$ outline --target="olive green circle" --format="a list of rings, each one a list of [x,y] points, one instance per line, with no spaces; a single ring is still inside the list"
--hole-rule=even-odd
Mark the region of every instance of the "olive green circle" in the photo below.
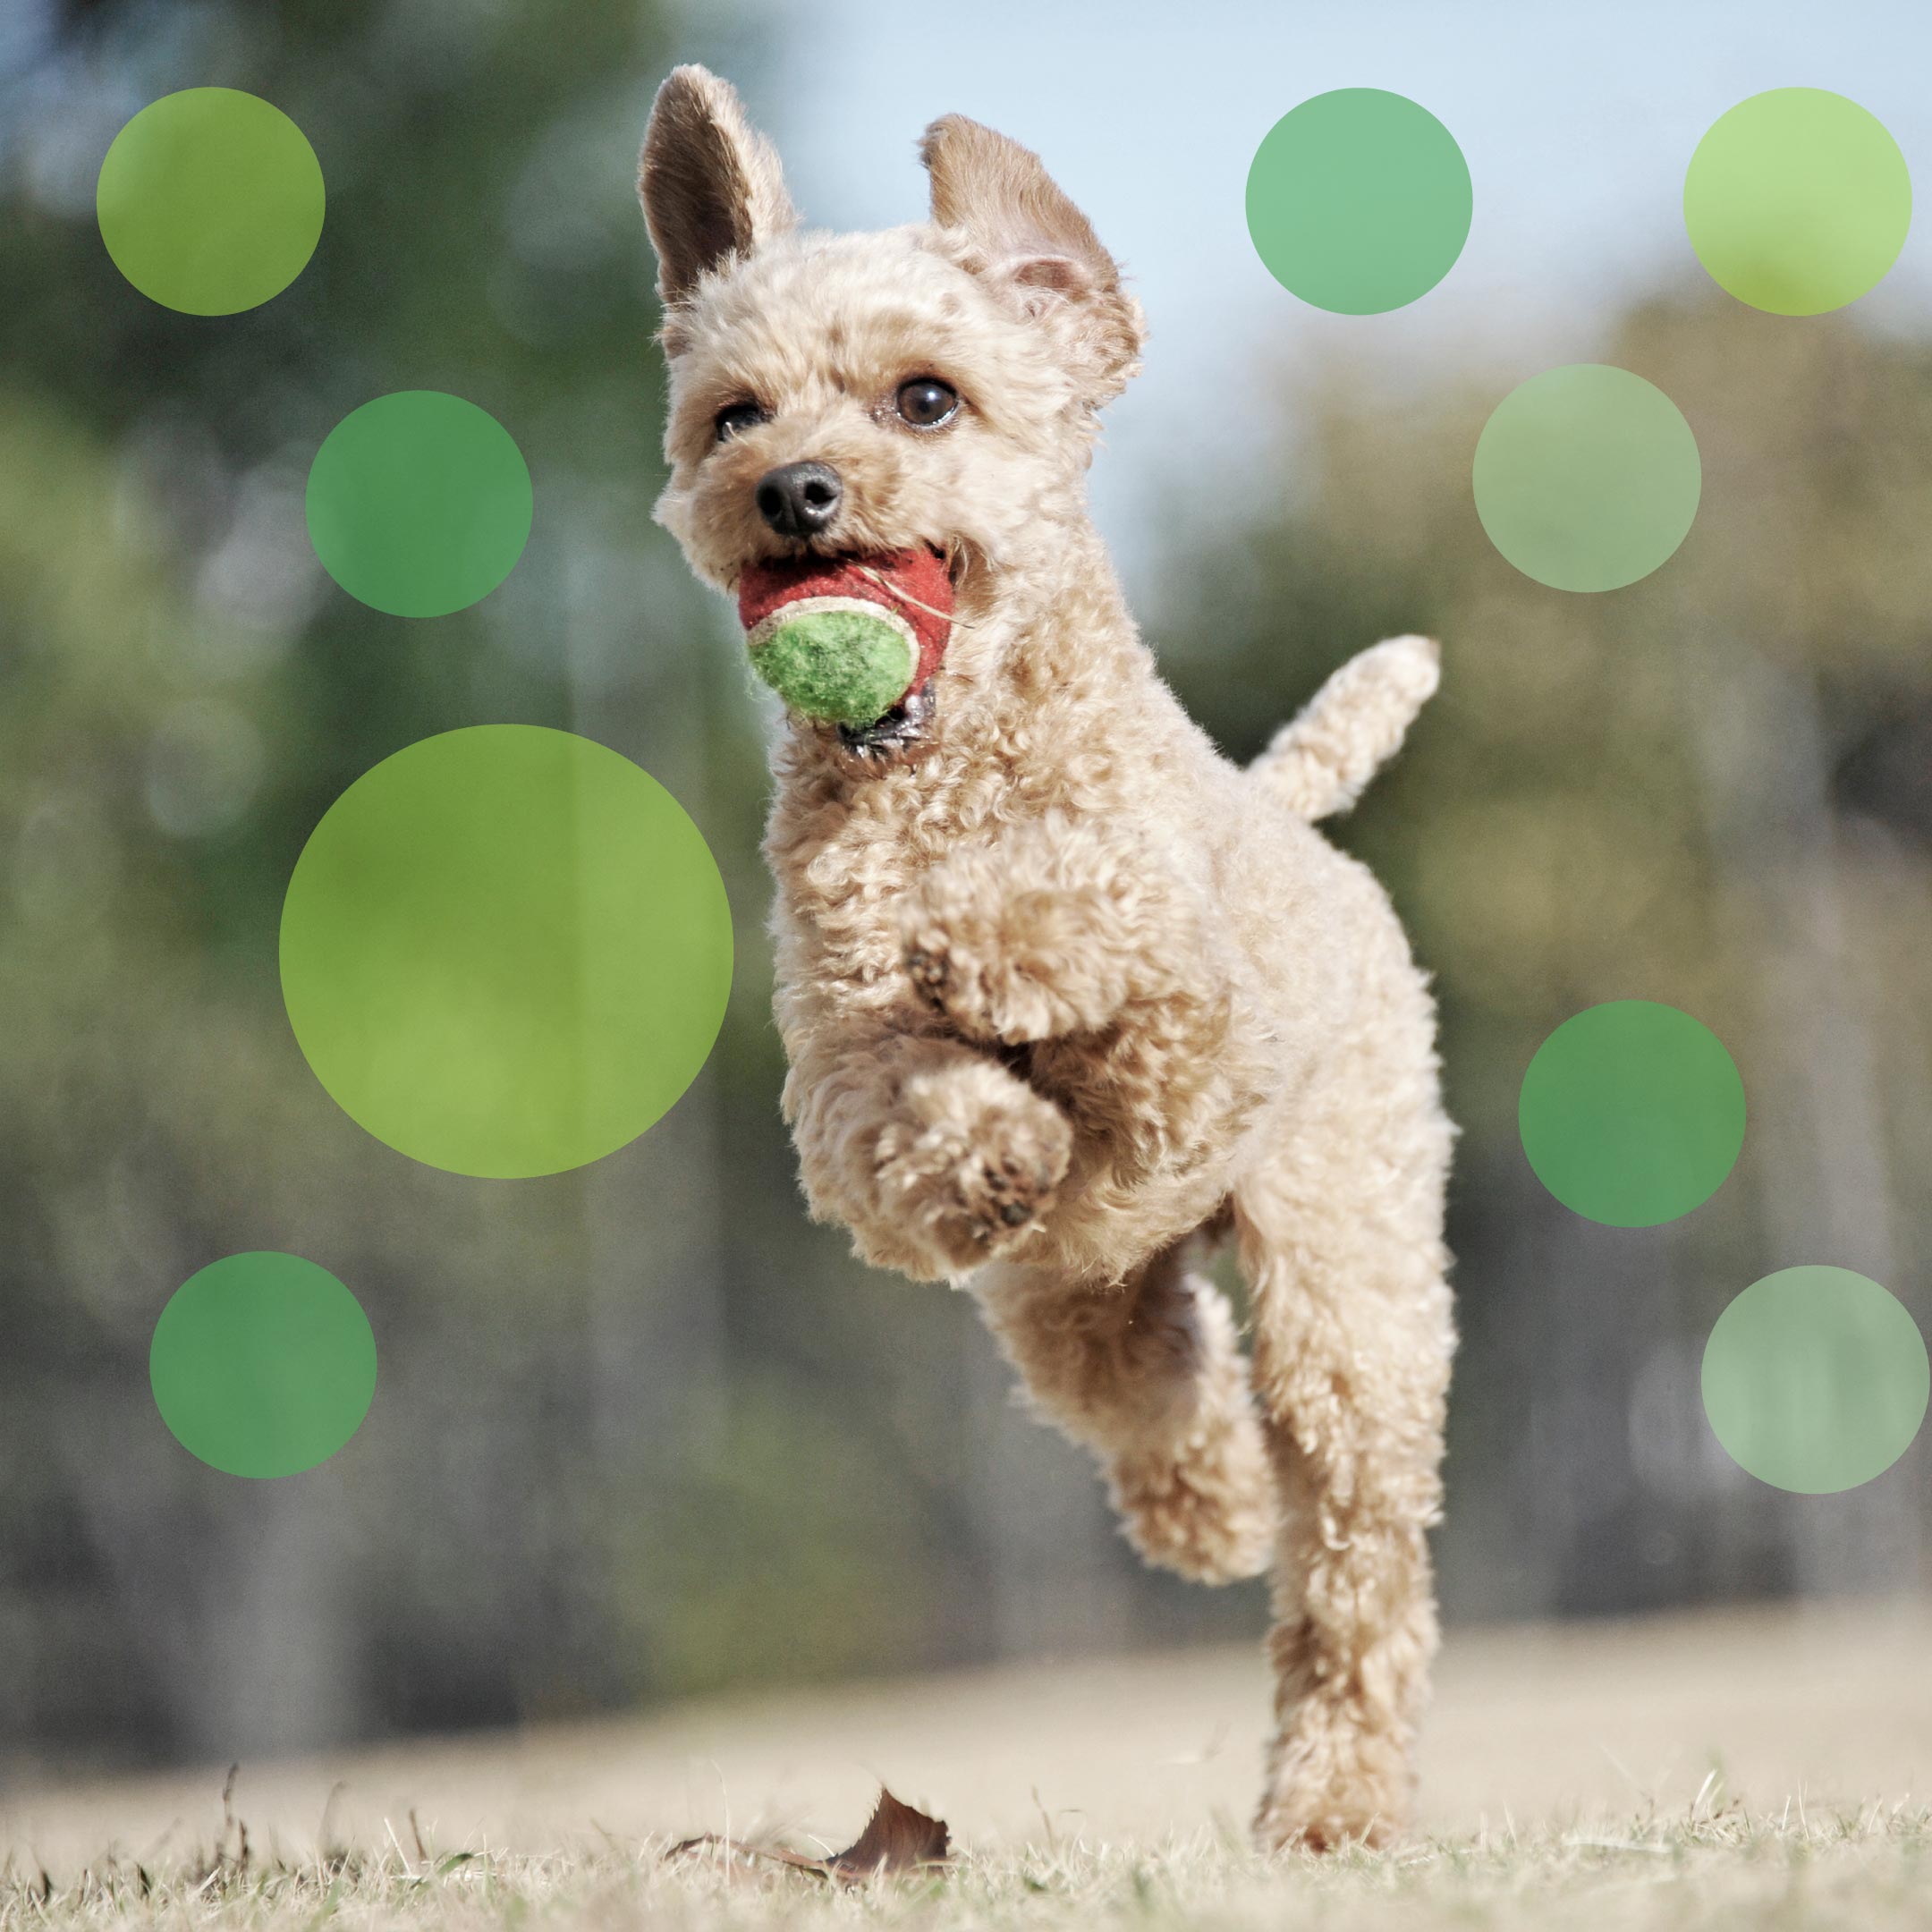
[[[529,470],[514,439],[487,411],[461,398],[436,391],[404,391],[377,398],[351,412],[327,435],[311,463],[305,499],[308,530],[318,557],[338,585],[363,603],[391,615],[422,617],[446,615],[473,604],[501,584],[520,558],[532,528],[533,496]]]
[[[1436,285],[1454,265],[1469,235],[1473,192],[1466,161],[1452,134],[1427,110],[1404,96],[1370,88],[1335,89],[1303,101],[1275,124],[1255,152],[1246,183],[1246,218],[1253,245],[1274,279],[1303,301],[1331,312],[1360,315],[1386,312],[1411,303]]]
[[[1926,1343],[1908,1309],[1882,1285],[1850,1270],[1826,1266],[1800,1266],[1765,1276],[1736,1296],[1715,1324],[1702,1358],[1701,1391],[1707,1419],[1724,1449],[1748,1472],[1778,1489],[1809,1495],[1837,1493],[1866,1483],[1888,1470],[1911,1445],[1926,1415],[1932,1381]]]
[[[1680,411],[1665,394],[1631,372],[1606,365],[1585,364],[1552,368],[1521,384],[1498,404],[1478,439],[1471,481],[1479,516],[1493,544],[1518,571],[1551,588],[1584,593],[1614,589],[1648,576],[1673,555],[1692,526],[1701,493],[1701,465],[1695,436]]]
[[[1688,238],[1706,269],[1726,292],[1758,309],[1786,316],[1809,316],[1836,309],[1863,296],[1888,273],[1904,244],[1911,217],[1911,185],[1905,158],[1885,125],[1858,104],[1835,93],[1813,88],[1784,88],[1752,96],[1721,116],[1701,139],[1686,172],[1682,205]]]
[[[170,94],[143,108],[120,130],[103,161],[97,184],[97,215],[104,243],[115,266],[133,286],[164,307],[199,316],[224,316],[252,309],[281,292],[299,275],[314,252],[325,221],[325,187],[316,154],[299,127],[277,108],[250,93],[206,86]]]
[[[732,920],[722,877],[702,835],[670,793],[629,759],[585,738],[545,727],[506,724],[453,731],[410,745],[360,776],[323,815],[296,863],[284,901],[280,934],[281,987],[296,1039],[322,1087],[363,1128],[400,1152],[448,1172],[492,1178],[534,1177],[584,1165],[635,1140],[674,1105],[706,1062],[721,1025],[733,974]]]
[[[353,1294],[328,1271],[296,1255],[260,1250],[233,1255],[200,1269],[173,1294],[157,1323],[150,1344],[150,1385],[161,1418],[179,1443],[200,1461],[227,1474],[272,1479],[311,1470],[351,1440],[371,1406],[377,1381],[377,1349],[369,1323]]]
[[[1660,1003],[1624,999],[1592,1006],[1561,1024],[1541,1044],[1524,1075],[1519,1099],[1519,1128],[1526,1156],[1543,1186],[1572,1211],[1603,1224],[1625,1228],[1657,1225],[1701,1206],[1726,1179],[1741,1148],[1746,1122],[1745,1095],[1735,1064],[1717,1038],[1690,1015]]]

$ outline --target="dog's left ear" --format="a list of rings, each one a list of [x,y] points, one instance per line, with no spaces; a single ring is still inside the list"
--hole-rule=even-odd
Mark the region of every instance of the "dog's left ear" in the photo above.
[[[1122,288],[1119,269],[1080,211],[1056,185],[1032,150],[962,115],[950,114],[931,123],[919,150],[930,176],[932,220],[939,227],[962,231],[974,245],[966,263],[1009,307],[1053,328],[1069,364],[1082,379],[1083,398],[1096,407],[1117,394],[1138,369],[1146,327],[1139,303]]]
[[[648,227],[659,259],[658,292],[668,312],[684,301],[705,272],[795,226],[797,219],[775,150],[750,125],[734,89],[702,66],[690,64],[674,69],[657,91],[640,158],[639,191]],[[676,352],[674,318],[666,315],[665,346]]]

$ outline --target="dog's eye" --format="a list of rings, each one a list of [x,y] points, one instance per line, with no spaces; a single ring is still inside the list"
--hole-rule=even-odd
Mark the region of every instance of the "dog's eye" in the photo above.
[[[731,404],[718,411],[715,419],[715,428],[717,440],[721,442],[768,419],[767,412],[758,403],[747,401]]]
[[[923,377],[908,380],[900,386],[896,399],[897,412],[905,422],[918,428],[934,428],[952,419],[959,406],[959,395],[951,385],[934,377]]]

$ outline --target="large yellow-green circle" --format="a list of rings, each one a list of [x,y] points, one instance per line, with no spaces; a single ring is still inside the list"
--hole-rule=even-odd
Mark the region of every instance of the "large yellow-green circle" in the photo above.
[[[1932,1380],[1926,1343],[1909,1310],[1882,1285],[1848,1269],[1802,1265],[1764,1277],[1739,1294],[1719,1317],[1707,1341],[1702,1365],[1702,1396],[1711,1427],[1727,1453],[1747,1471],[1775,1487],[1801,1494],[1831,1494],[1857,1487],[1886,1471],[1911,1445],[1925,1418]]]
[[[224,316],[252,309],[281,292],[299,275],[315,250],[325,219],[325,189],[319,164],[301,130],[276,107],[253,95],[225,88],[196,88],[170,94],[143,108],[120,131],[105,157],[97,183],[97,212],[103,241],[116,267],[132,285],[162,306],[198,316]]]
[[[1886,128],[1865,109],[1838,94],[1811,88],[1784,88],[1760,93],[1735,106],[1711,126],[1694,152],[1684,179],[1684,218],[1690,243],[1711,276],[1732,295],[1759,309],[1788,317],[1833,311],[1861,297],[1888,273],[1906,240],[1911,216],[1911,187],[1906,161]]]
[[[445,1170],[485,1178],[530,1177],[576,1168],[624,1147],[669,1110],[704,1064],[722,1023],[733,964],[730,911],[720,873],[702,835],[669,792],[621,754],[572,733],[503,724],[454,731],[411,744],[362,775],[322,817],[294,868],[284,906],[279,948],[283,992],[295,1037],[320,1083],[353,1120],[396,1150]]]

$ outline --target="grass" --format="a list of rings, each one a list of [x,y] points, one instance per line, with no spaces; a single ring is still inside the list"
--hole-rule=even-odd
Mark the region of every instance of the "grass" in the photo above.
[[[1238,1829],[1255,1792],[1267,1686],[1254,1648],[1077,1660],[683,1707],[645,1716],[391,1746],[248,1767],[225,1793],[218,1768],[0,1792],[0,1932],[76,1932],[93,1925],[154,1924],[194,1932],[360,1932],[360,1928],[652,1928],[713,1932],[866,1926],[936,1932],[1213,1929],[1216,1932],[1540,1932],[1931,1931],[1932,1601],[1453,1633],[1423,1743],[1421,1831],[1391,1852],[1258,1859]],[[851,1887],[709,1847],[672,1858],[674,1842],[706,1830],[821,1855],[856,1835],[880,1780],[951,1823],[959,1855],[948,1868]]]
[[[543,1856],[394,1846],[382,1855],[341,1855],[290,1862],[228,1852],[157,1870],[126,1859],[104,1859],[60,1888],[43,1875],[11,1871],[0,1884],[0,1929],[21,1932],[126,1923],[315,1932],[320,1928],[653,1927],[704,1932],[865,1925],[947,1932],[980,1928],[1216,1928],[1232,1931],[1383,1927],[1495,1928],[1495,1932],[1773,1927],[1784,1932],[1843,1928],[1872,1932],[1932,1927],[1932,1820],[1924,1808],[1868,1806],[1858,1814],[1757,1818],[1735,1805],[1597,1825],[1420,1839],[1392,1853],[1264,1860],[1215,1834],[1147,1845],[1072,1841],[961,1857],[949,1870],[840,1889],[801,1873],[753,1867],[721,1852],[667,1860],[665,1843],[616,1842]]]

